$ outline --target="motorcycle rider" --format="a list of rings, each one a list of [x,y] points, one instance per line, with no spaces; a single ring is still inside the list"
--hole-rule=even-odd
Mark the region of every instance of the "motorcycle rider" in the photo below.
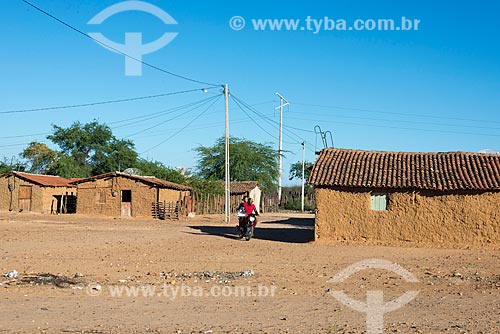
[[[243,236],[246,222],[246,212],[245,205],[247,204],[248,200],[248,196],[244,196],[238,208],[238,223],[237,229],[241,236]]]
[[[253,204],[253,200],[252,198],[248,198],[248,200],[244,205],[246,216],[247,217],[250,215],[255,213],[256,216],[259,216],[259,214],[256,208],[255,204]],[[257,223],[257,220],[254,222]]]

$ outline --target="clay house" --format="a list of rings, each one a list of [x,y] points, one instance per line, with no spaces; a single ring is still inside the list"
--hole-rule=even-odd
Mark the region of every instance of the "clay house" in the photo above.
[[[462,152],[431,153],[380,152],[343,149],[323,149],[313,167],[308,183],[314,186],[317,205],[315,232],[315,240],[369,240],[385,244],[395,242],[408,242],[456,245],[471,245],[500,244],[500,155]]]
[[[132,175],[119,172],[112,172],[78,180],[72,183],[77,187],[78,198],[77,205],[77,214],[98,215],[113,217],[153,217],[155,205],[159,203],[173,203],[180,206],[189,198],[191,191],[189,187],[159,179],[154,177]],[[185,209],[189,212],[189,207]]]
[[[260,211],[261,190],[258,185],[258,181],[241,181],[237,182],[235,181],[230,183],[230,191],[232,207],[238,207],[241,200],[243,196],[247,196],[253,199],[258,212]]]
[[[5,210],[23,212],[30,212],[46,214],[67,213],[75,213],[76,209],[76,187],[70,184],[71,180],[56,176],[32,174],[20,172],[10,172],[0,175],[0,210]]]

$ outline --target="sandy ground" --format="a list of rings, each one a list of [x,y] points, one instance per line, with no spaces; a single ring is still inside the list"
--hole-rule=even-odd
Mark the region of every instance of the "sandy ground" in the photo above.
[[[332,296],[335,291],[343,291],[351,298],[365,302],[370,291],[381,291],[385,301],[396,299],[408,291],[418,291],[416,298],[396,310],[383,314],[385,333],[500,333],[500,252],[496,250],[474,250],[392,247],[362,244],[319,244],[312,242],[314,216],[295,214],[263,215],[257,228],[255,238],[248,242],[236,238],[234,226],[221,222],[222,217],[198,217],[181,222],[125,220],[70,216],[52,216],[0,213],[0,270],[2,274],[14,269],[23,277],[45,273],[75,277],[73,284],[62,286],[29,284],[0,277],[0,332],[15,333],[367,333],[366,314],[353,310]],[[341,282],[334,283],[329,280],[350,265],[368,259],[379,259],[375,263],[397,263],[415,276],[418,282],[408,282],[405,277],[385,269],[367,269],[344,277]]]

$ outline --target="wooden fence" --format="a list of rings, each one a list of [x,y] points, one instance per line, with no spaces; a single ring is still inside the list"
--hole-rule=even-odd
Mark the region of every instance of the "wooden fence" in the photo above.
[[[179,206],[180,202],[153,202],[152,205],[152,214],[153,218],[163,220],[178,220],[179,218]]]
[[[198,214],[225,214],[225,195],[217,194],[201,194],[193,193],[193,199],[194,203],[193,205],[194,211]],[[230,197],[230,203],[231,213],[235,213],[241,201],[242,195],[235,195]]]
[[[285,209],[285,204],[301,200],[301,191],[294,188],[287,190],[286,187],[282,193],[282,206],[279,202],[277,192],[267,193],[262,193],[260,207],[260,212],[276,212]],[[225,214],[225,195],[221,194],[200,194],[194,193],[193,198],[194,203],[193,206],[194,211],[198,214]],[[230,197],[230,213],[236,213],[238,207],[241,201],[242,195],[234,195]],[[310,206],[315,206],[314,193],[305,193],[305,202]]]

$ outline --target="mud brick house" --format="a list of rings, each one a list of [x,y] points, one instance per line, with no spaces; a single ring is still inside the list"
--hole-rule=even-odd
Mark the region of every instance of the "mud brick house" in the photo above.
[[[231,206],[233,207],[236,205],[237,208],[243,196],[248,196],[254,200],[254,203],[258,211],[260,211],[261,190],[258,185],[258,181],[237,181],[239,182],[233,181],[235,182],[230,182],[230,186],[231,204],[236,204]]]
[[[175,203],[185,200],[185,197],[190,195],[191,189],[186,186],[170,182],[153,177],[140,176],[117,172],[112,172],[75,181],[72,184],[76,186],[78,195],[77,208],[77,214],[100,215],[114,217],[152,217],[152,210],[154,203],[164,202]]]
[[[313,167],[309,181],[315,188],[317,206],[315,236],[316,240],[371,240],[387,243],[395,241],[407,241],[438,244],[469,245],[500,244],[500,155],[462,152],[431,153],[380,152],[343,149],[323,149]]]
[[[70,184],[71,180],[56,176],[32,174],[19,172],[10,172],[0,175],[0,210],[4,210],[26,212],[32,212],[45,214],[56,213],[75,213],[76,197],[76,187]]]

